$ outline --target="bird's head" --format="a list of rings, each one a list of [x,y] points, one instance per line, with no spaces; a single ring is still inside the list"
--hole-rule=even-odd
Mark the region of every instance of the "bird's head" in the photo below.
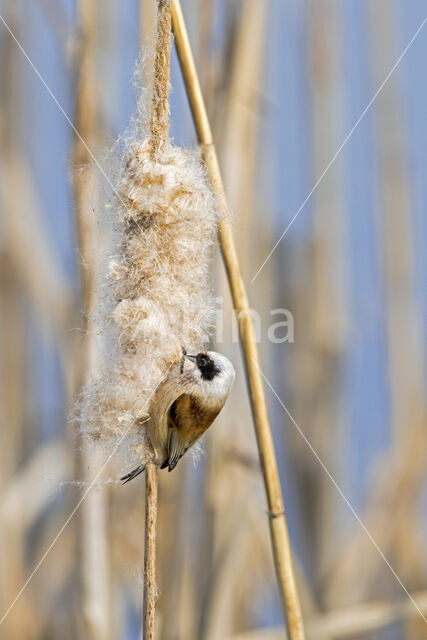
[[[232,363],[224,355],[211,351],[207,352],[202,352],[196,355],[192,355],[184,354],[186,358],[194,363],[194,367],[189,373],[194,382],[203,387],[207,387],[211,388],[211,393],[214,389],[219,396],[228,395],[234,381],[235,373]]]

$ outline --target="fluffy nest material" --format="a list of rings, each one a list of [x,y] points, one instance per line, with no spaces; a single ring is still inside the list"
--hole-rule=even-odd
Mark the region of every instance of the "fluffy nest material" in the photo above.
[[[152,161],[148,143],[133,142],[126,155],[117,189],[118,198],[113,211],[113,222],[117,230],[116,255],[110,263],[106,285],[100,295],[102,352],[99,356],[99,375],[85,386],[79,405],[79,419],[82,430],[96,440],[120,439],[126,435],[138,456],[144,458],[144,422],[148,416],[158,386],[180,362],[184,346],[190,354],[206,347],[214,314],[214,301],[210,291],[209,265],[217,227],[217,213],[203,165],[195,154],[168,144],[160,156]]]

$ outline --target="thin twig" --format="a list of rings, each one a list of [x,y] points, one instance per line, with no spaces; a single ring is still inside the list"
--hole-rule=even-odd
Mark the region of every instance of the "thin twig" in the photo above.
[[[158,486],[158,473],[156,465],[150,462],[146,466],[145,474],[146,480],[145,526],[145,541],[144,574],[143,611],[143,640],[154,640],[155,636],[155,610],[156,588],[155,566],[156,564],[156,534],[157,512]]]
[[[220,211],[223,214],[219,229],[219,238],[234,305],[238,313],[239,333],[243,353],[261,465],[267,496],[271,537],[274,558],[289,634],[290,640],[303,640],[304,636],[302,619],[292,564],[289,539],[274,448],[259,368],[255,335],[245,288],[241,275],[230,222],[228,216],[228,209],[216,152],[205,106],[179,1],[172,0],[172,24],[178,56],[197,133],[213,190],[217,198]]]

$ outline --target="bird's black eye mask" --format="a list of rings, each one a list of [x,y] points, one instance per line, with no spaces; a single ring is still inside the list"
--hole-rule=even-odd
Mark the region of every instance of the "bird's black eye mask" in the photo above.
[[[196,363],[201,373],[203,379],[210,381],[218,374],[220,373],[220,369],[208,355],[204,353],[199,353],[196,359]]]
[[[184,370],[184,361],[186,357],[192,361],[195,362],[201,373],[202,378],[206,380],[211,381],[215,376],[219,374],[221,370],[215,363],[211,357],[206,353],[200,353],[196,356],[187,354],[187,353],[184,347],[182,347],[182,355],[183,353],[180,369],[180,373],[182,374]]]

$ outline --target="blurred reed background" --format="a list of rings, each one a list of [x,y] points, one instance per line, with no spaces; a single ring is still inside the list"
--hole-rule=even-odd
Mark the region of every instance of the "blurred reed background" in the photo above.
[[[426,210],[427,87],[424,72],[427,49],[427,28],[423,27],[313,193],[305,199],[425,19],[424,0],[184,0],[183,7],[218,148],[243,271],[252,305],[261,318],[260,349],[264,374],[361,519],[418,606],[419,612],[273,393],[266,386],[308,639],[325,640],[348,638],[392,640],[425,638],[427,609],[426,408],[427,223]],[[0,620],[78,503],[109,452],[89,452],[68,418],[86,372],[97,365],[86,312],[94,302],[97,248],[104,243],[109,230],[95,223],[94,210],[103,211],[106,180],[4,25],[0,21],[0,288],[0,422]],[[231,306],[222,265],[217,261],[215,289],[224,302],[217,348],[233,358],[238,374],[233,396],[204,442],[205,455],[194,464],[188,455],[172,474],[160,473],[158,561],[158,638],[162,640],[271,640],[285,637],[271,554],[266,509],[238,344],[233,339]],[[77,510],[0,626],[1,639],[136,639],[141,636],[144,494],[142,481],[121,487],[116,481],[124,460],[110,465]],[[108,176],[107,150],[126,128],[137,104],[133,75],[141,44],[152,51],[156,6],[154,0],[0,0],[1,15]],[[195,145],[195,135],[175,54],[172,62],[171,134],[178,144]],[[294,316],[294,343],[271,344],[267,332],[277,308],[288,309]],[[301,207],[299,214],[252,285],[250,280]]]

